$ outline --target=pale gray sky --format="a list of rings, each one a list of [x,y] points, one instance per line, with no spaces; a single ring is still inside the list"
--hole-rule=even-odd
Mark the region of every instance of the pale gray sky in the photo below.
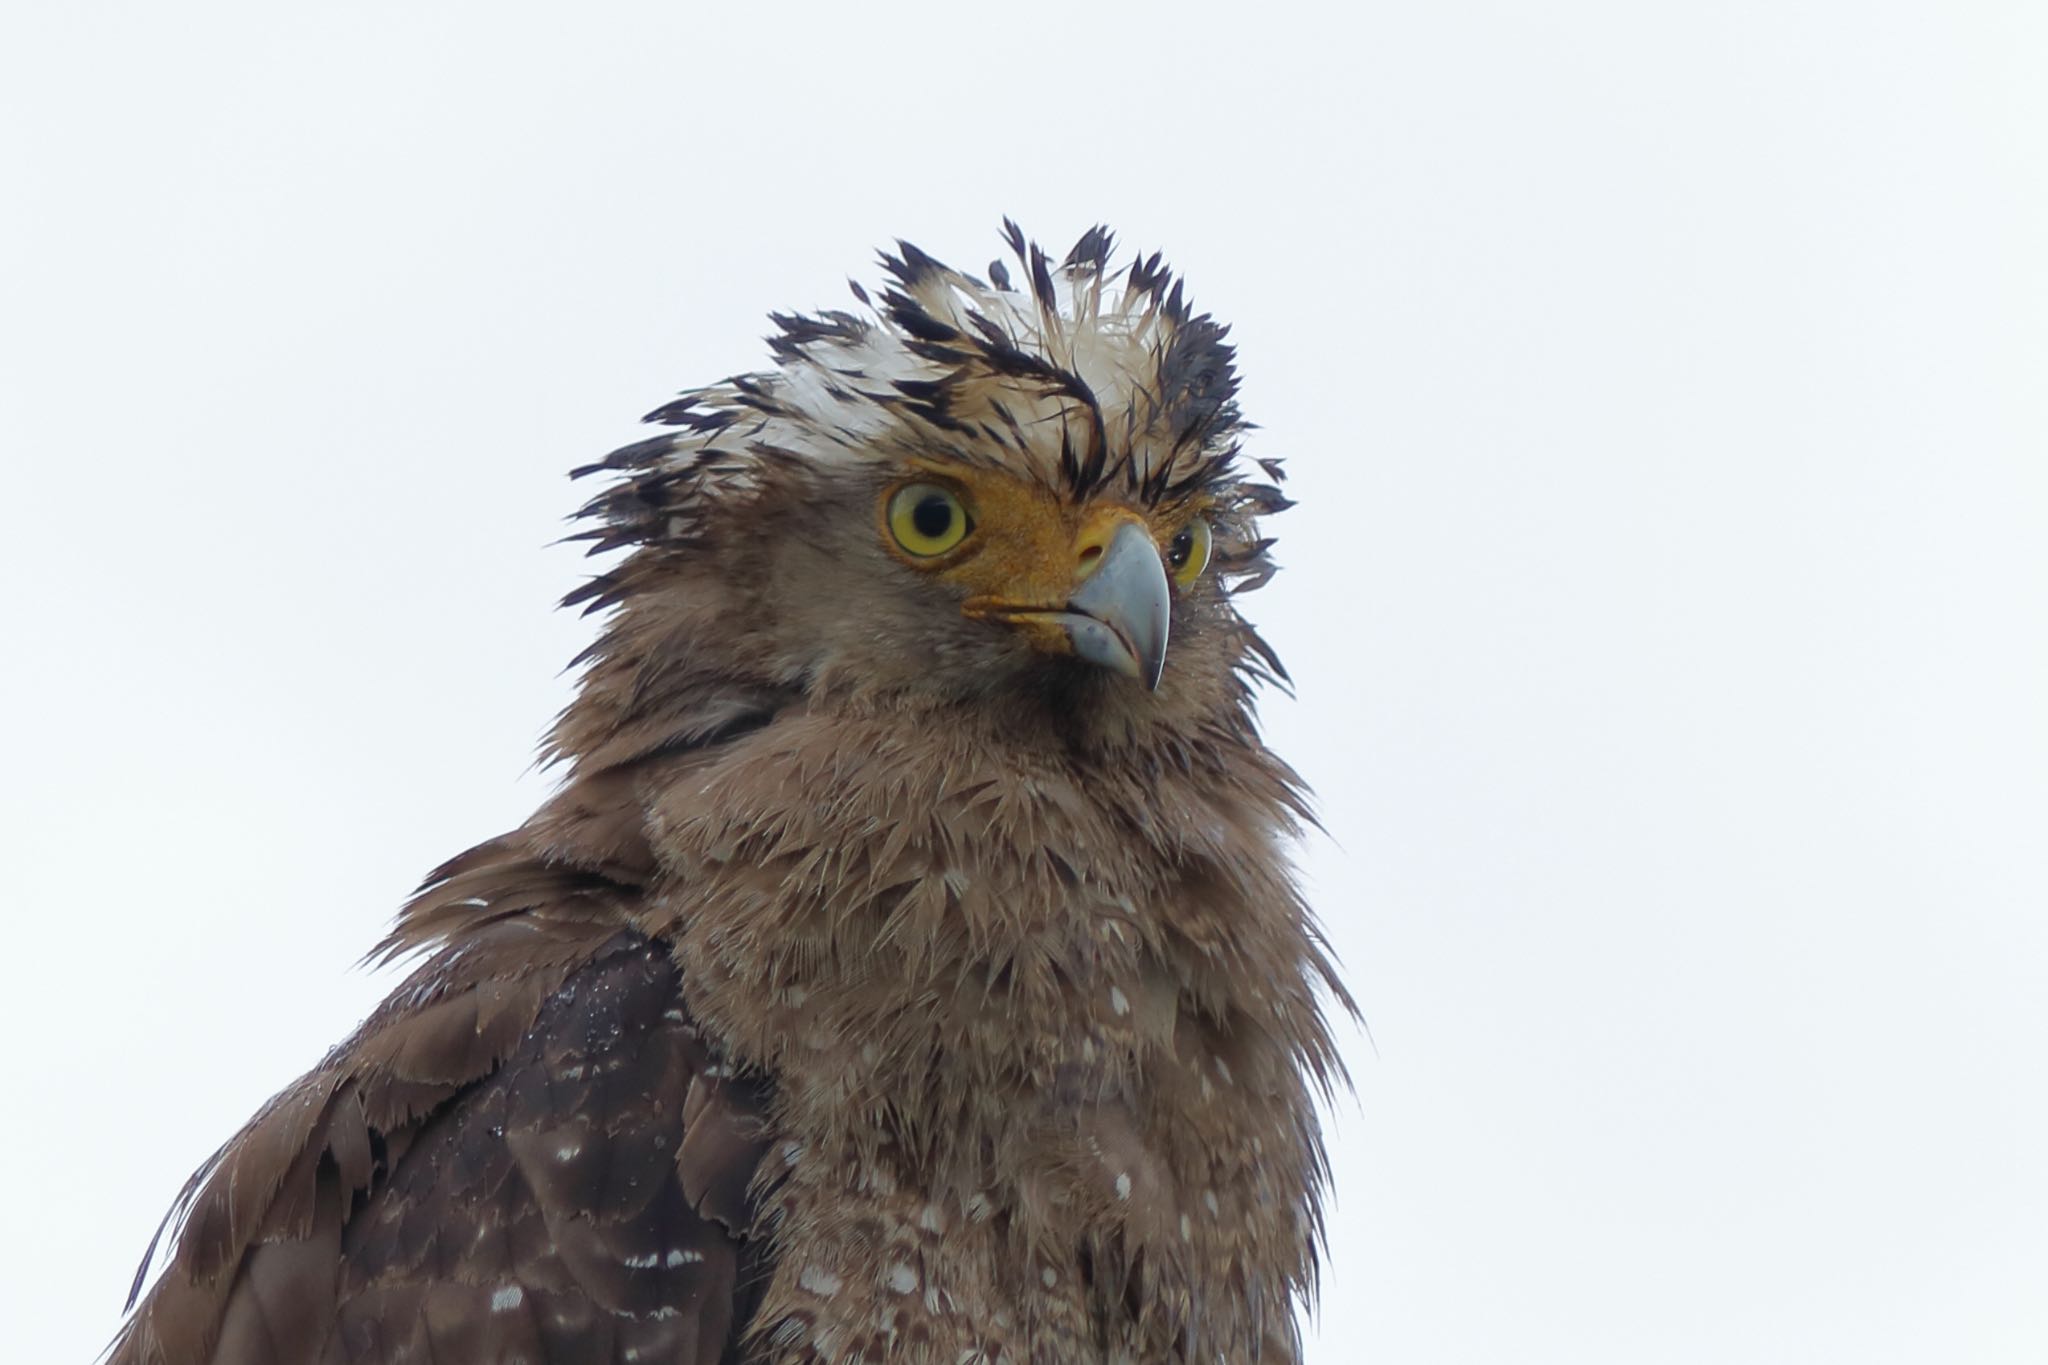
[[[1060,244],[1098,218],[1185,270],[1197,301],[1235,325],[1259,454],[1286,457],[1301,506],[1275,523],[1286,572],[1248,603],[1300,683],[1265,706],[1270,738],[1315,784],[1329,833],[1302,856],[1378,1047],[1347,1037],[1357,1096],[1334,1115],[1338,1195],[1315,1364],[2038,1361],[2048,1356],[2048,13],[2038,3],[1439,4],[1007,7],[998,21],[956,7],[388,4],[19,6],[0,26],[0,457],[5,463],[7,981],[4,1284],[12,1360],[87,1360],[114,1329],[130,1271],[187,1170],[364,1013],[390,982],[350,971],[413,883],[442,857],[517,823],[547,788],[526,766],[589,626],[549,607],[584,570],[553,538],[582,495],[562,474],[634,435],[633,419],[675,389],[762,364],[766,310],[837,304],[895,235],[972,269],[996,254],[1000,214]]]

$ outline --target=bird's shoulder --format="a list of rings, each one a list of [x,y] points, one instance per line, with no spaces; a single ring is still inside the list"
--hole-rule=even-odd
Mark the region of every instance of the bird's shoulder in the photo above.
[[[347,1041],[269,1103],[191,1178],[169,1220],[177,1234],[162,1271],[114,1343],[108,1365],[525,1358],[537,1361],[632,1358],[720,1361],[745,1325],[756,1256],[750,1188],[766,1138],[767,1084],[728,1065],[691,1016],[668,948],[633,929],[642,853],[623,840],[605,857],[564,858],[563,830],[589,841],[602,802],[586,791],[555,803],[521,831],[480,846],[438,870],[385,947],[429,955]]]

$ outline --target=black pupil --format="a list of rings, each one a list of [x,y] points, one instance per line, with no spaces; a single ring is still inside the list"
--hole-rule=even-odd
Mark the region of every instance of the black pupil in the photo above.
[[[942,495],[934,494],[921,499],[912,510],[911,519],[913,526],[920,536],[934,540],[942,538],[950,529],[953,523],[954,512],[951,502]]]
[[[1184,567],[1192,553],[1193,533],[1188,529],[1182,529],[1172,540],[1169,547],[1169,558],[1175,568]]]

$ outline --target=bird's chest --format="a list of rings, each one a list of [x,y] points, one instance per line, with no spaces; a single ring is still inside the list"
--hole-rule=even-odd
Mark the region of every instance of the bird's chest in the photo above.
[[[1180,980],[1187,967],[1134,925],[1143,910],[1122,897],[1077,900],[1078,910],[944,960],[896,954],[886,970],[840,975],[821,964],[771,993],[774,1019],[746,1057],[776,1076],[780,1175],[770,1212],[777,1268],[760,1313],[769,1360],[1060,1362],[1162,1360],[1193,1332],[1234,1343],[1223,1358],[1251,1359],[1260,1310],[1284,1316],[1285,1257],[1270,1253],[1295,1238],[1302,1191],[1261,1185],[1251,1146],[1285,1140],[1288,1100],[1246,1092],[1239,1074],[1286,1074],[1287,1058],[1197,1010]],[[1284,1346],[1264,1350],[1268,1361],[1287,1360]],[[1262,1294],[1272,1307],[1245,1311]]]
[[[721,1031],[739,1054],[780,1076],[806,1076],[830,1115],[879,1108],[900,1112],[909,1093],[935,1110],[1001,1095],[1007,1108],[1019,1092],[1106,1095],[1135,1085],[1149,1056],[1170,1045],[1181,993],[1160,916],[1177,874],[1057,775],[1015,774],[922,787],[855,766],[850,787],[821,789],[794,760],[755,766],[775,779],[766,785],[698,790],[656,816],[671,893],[651,930],[675,943],[694,1011]]]
[[[1299,1147],[1304,1102],[1287,1049],[1264,1022],[1263,987],[1228,969],[1245,951],[1174,915],[1208,895],[1170,860],[1140,856],[1085,807],[1011,782],[978,784],[876,819],[862,801],[782,801],[773,818],[700,805],[675,828],[669,870],[689,909],[661,928],[675,944],[692,1013],[721,1037],[733,1058],[773,1078],[778,1142],[765,1230],[775,1242],[775,1272],[757,1316],[765,1360],[1060,1362],[1164,1359],[1198,1345],[1206,1358],[1262,1358],[1286,1361],[1291,1284],[1307,1243],[1308,1172],[1260,1153]]]
[[[1191,1047],[1164,1053],[1112,1027],[1076,1026],[1085,1038],[1037,1036],[1030,1027],[983,1055],[986,1071],[956,1059],[937,1059],[920,1074],[883,1067],[861,1073],[859,1101],[834,1114],[802,1101],[782,1106],[781,1178],[768,1213],[778,1267],[758,1317],[773,1361],[1096,1362],[1164,1361],[1191,1333],[1215,1333],[1232,1345],[1221,1358],[1250,1360],[1253,1323],[1238,1311],[1248,1278],[1277,1285],[1284,1271],[1255,1263],[1257,1239],[1241,1239],[1245,1216],[1264,1217],[1274,1204],[1228,1156],[1241,1141],[1214,1089],[1203,1099]],[[782,1089],[834,1086],[839,1076],[796,1070],[780,1078]]]
[[[764,1361],[975,1361],[1011,1365],[1187,1359],[1291,1361],[1289,1278],[1303,1238],[1302,1190],[1260,1174],[1247,1144],[1278,1131],[1256,1103],[1234,1120],[1218,1086],[1204,1099],[1191,1046],[1177,1056],[1076,1067],[1047,1089],[1020,1084],[923,1106],[914,1090],[851,1121],[820,1120],[807,1104],[788,1105],[768,1226],[777,1246],[775,1274],[756,1320],[765,1334]]]

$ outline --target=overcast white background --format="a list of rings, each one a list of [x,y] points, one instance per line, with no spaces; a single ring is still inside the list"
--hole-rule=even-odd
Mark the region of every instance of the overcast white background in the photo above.
[[[2040,1362],[2048,1353],[2048,15],[2039,3],[1424,4],[966,10],[845,7],[226,4],[14,6],[0,34],[0,455],[4,455],[4,1146],[0,1258],[10,1361],[87,1361],[114,1331],[131,1270],[183,1175],[389,988],[351,967],[423,871],[519,821],[549,788],[527,765],[590,625],[550,607],[586,570],[555,538],[586,491],[564,481],[673,390],[761,364],[766,310],[837,305],[895,235],[975,271],[997,252],[1000,214],[1061,247],[1097,218],[1185,270],[1197,301],[1235,326],[1258,454],[1286,458],[1299,508],[1274,523],[1285,573],[1247,603],[1300,683],[1264,706],[1268,735],[1316,787],[1331,838],[1307,845],[1304,868],[1373,1033],[1345,1035],[1357,1095],[1336,1108],[1330,1266],[1311,1362]]]

